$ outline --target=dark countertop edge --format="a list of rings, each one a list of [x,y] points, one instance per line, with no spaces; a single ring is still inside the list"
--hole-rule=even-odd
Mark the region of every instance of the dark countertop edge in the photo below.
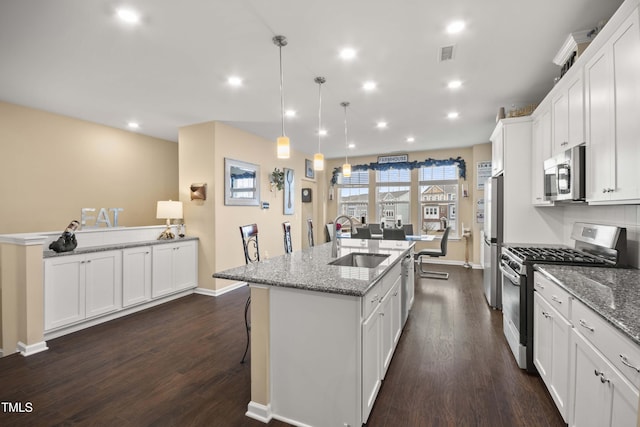
[[[147,246],[175,243],[179,242],[199,240],[199,237],[185,236],[184,238],[180,238],[169,240],[158,240],[140,241],[125,243],[119,243],[81,248],[77,248],[73,251],[56,253],[58,252],[50,250],[43,251],[43,259],[53,258],[63,256],[80,255],[90,253],[101,252],[113,250],[119,250],[136,247]]]
[[[272,286],[316,292],[329,293],[334,294],[350,296],[362,297],[368,293],[396,264],[400,263],[405,256],[416,246],[414,241],[408,248],[399,253],[394,262],[390,264],[379,274],[371,280],[363,291],[359,292],[351,289],[324,287],[312,288],[308,286],[290,282],[286,283],[278,282],[262,279],[253,279],[249,280],[239,275],[232,275],[221,272],[212,274],[212,278],[217,278],[229,280],[235,280],[241,282],[245,282],[249,284],[255,284]]]
[[[564,284],[561,280],[556,277],[551,273],[544,270],[545,265],[534,265],[534,269],[555,283],[593,311],[608,323],[610,324],[620,332],[633,341],[636,345],[640,345],[640,336],[635,335],[622,323],[614,317],[603,312],[590,301],[577,293],[572,289]]]

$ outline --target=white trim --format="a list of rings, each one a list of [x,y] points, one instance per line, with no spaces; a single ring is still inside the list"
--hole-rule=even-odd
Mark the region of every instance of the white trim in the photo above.
[[[314,427],[314,426],[296,421],[291,419],[274,414],[271,416],[275,419],[297,427]]]
[[[199,294],[216,297],[232,291],[247,285],[247,282],[236,282],[232,284],[223,288],[214,290],[205,288],[199,288],[201,287],[196,288],[194,292],[197,294]]]
[[[17,351],[21,353],[25,357],[48,350],[46,343],[46,341],[42,341],[34,344],[29,345],[22,343],[20,340],[17,345]]]
[[[250,418],[260,421],[266,424],[270,422],[272,418],[272,415],[270,406],[268,403],[266,406],[252,401],[250,401],[248,405],[248,409],[245,415]]]
[[[565,64],[579,44],[589,42],[593,39],[587,36],[587,35],[594,30],[592,29],[585,30],[576,32],[569,34],[569,35],[560,49],[554,58],[553,61],[556,65],[561,66]]]
[[[89,320],[81,321],[77,323],[57,329],[44,332],[44,338],[47,340],[59,337],[93,326],[115,319],[137,312],[177,299],[194,293],[194,289],[190,288],[164,297],[152,300],[147,302],[114,312],[110,314],[93,318]]]
[[[29,234],[17,234],[13,235],[0,235],[0,243],[5,243],[23,246],[43,245],[46,240],[45,236]]]

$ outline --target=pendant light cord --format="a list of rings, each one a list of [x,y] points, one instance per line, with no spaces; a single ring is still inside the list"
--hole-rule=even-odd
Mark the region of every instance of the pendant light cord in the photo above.
[[[318,126],[318,153],[321,153],[321,120],[322,102],[321,89],[322,85],[322,81],[318,81],[319,91],[319,108],[318,119],[319,117]]]
[[[282,45],[280,45],[279,48],[280,71],[280,90],[281,104],[282,136],[287,136],[285,135],[284,124],[285,119],[284,100],[284,95],[283,78],[282,55]]]
[[[347,120],[347,106],[350,104],[347,102],[343,102],[342,104],[344,108],[344,114],[345,120],[344,118],[345,128],[345,163],[348,163],[348,141]]]

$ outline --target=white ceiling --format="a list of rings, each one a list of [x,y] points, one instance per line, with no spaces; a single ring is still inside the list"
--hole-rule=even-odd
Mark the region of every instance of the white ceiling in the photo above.
[[[328,80],[323,86],[323,125],[330,133],[322,139],[322,150],[329,159],[345,154],[344,112],[339,102],[349,101],[348,118],[349,141],[356,144],[349,156],[467,146],[488,141],[499,108],[539,103],[552,86],[560,68],[551,62],[570,32],[591,28],[614,13],[622,0],[401,0],[327,0],[320,2],[296,0],[131,0],[127,3],[104,0],[1,0],[0,5],[0,100],[53,112],[124,129],[129,121],[139,121],[141,133],[177,142],[179,127],[212,120],[224,121],[274,141],[280,134],[279,53],[271,38],[278,33],[287,37],[288,45],[282,49],[284,73],[285,107],[297,110],[297,117],[286,120],[285,129],[294,149],[311,154],[317,151],[318,87],[313,78],[323,76]],[[142,13],[140,24],[127,26],[115,17],[116,8],[126,5]],[[439,47],[456,44],[455,60],[445,63],[438,62]],[[457,36],[445,33],[445,26],[454,19],[466,20],[466,30]],[[358,52],[356,60],[345,62],[337,56],[340,48],[351,45]],[[242,88],[231,88],[225,80],[233,74],[245,79]],[[446,88],[449,79],[462,79],[464,87],[454,92]],[[367,93],[360,87],[365,80],[378,82],[376,91]],[[385,131],[374,128],[378,119],[389,122]],[[461,115],[453,122],[445,116],[454,109]],[[406,143],[407,136],[415,136],[415,143]]]

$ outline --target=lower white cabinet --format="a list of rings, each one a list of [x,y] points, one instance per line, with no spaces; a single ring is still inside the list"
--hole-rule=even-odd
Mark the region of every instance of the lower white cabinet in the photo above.
[[[382,362],[382,335],[381,331],[382,320],[379,310],[375,310],[362,324],[362,419],[365,423],[370,414],[382,382],[381,370]]]
[[[569,392],[569,335],[572,327],[569,321],[551,306],[548,301],[543,298],[539,292],[534,292],[534,363],[540,374],[565,422],[567,421],[567,412]]]
[[[62,256],[48,259],[44,262],[45,330],[53,329],[118,310],[121,306],[122,260],[121,251],[105,251],[82,255],[76,255]]]
[[[151,247],[147,246],[124,249],[122,252],[123,256],[123,293],[122,298],[124,308],[151,300],[151,267],[152,263],[151,254]]]
[[[628,383],[601,353],[579,333],[573,330],[571,337],[573,370],[571,388],[573,392],[572,397],[572,412],[569,425],[577,427],[615,427],[636,426],[639,393],[637,389]]]
[[[152,297],[157,297],[172,293],[180,290],[195,286],[197,275],[197,254],[195,241],[187,241],[153,246],[152,290]]]
[[[401,333],[401,303],[400,299],[401,285],[401,278],[399,277],[389,292],[385,296],[381,302],[380,307],[380,314],[382,318],[382,354],[381,379],[384,379],[392,358]]]

